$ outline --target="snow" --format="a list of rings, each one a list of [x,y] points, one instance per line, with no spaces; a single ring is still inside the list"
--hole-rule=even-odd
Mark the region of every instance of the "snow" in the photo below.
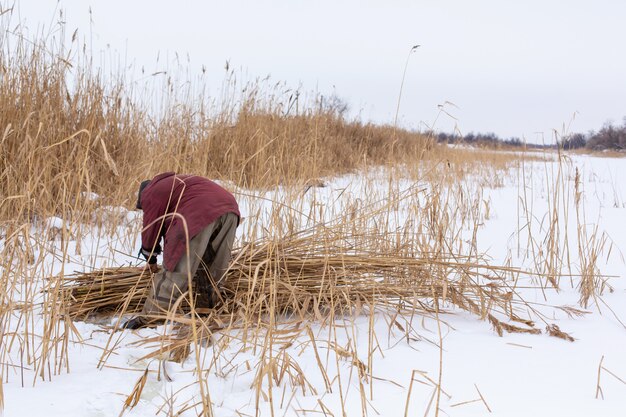
[[[396,319],[406,329],[412,324],[411,340],[382,313],[371,316],[345,317],[346,325],[331,329],[310,322],[316,347],[332,386],[328,391],[307,332],[294,332],[293,344],[279,343],[273,348],[273,358],[288,357],[301,368],[311,388],[303,390],[286,376],[280,386],[272,388],[273,402],[259,397],[253,387],[264,358],[262,347],[219,336],[200,350],[207,371],[203,375],[212,401],[214,416],[252,415],[271,416],[324,415],[322,404],[334,415],[360,416],[365,408],[368,416],[435,416],[435,385],[441,371],[440,416],[590,416],[623,416],[626,409],[626,365],[623,352],[626,345],[626,290],[622,252],[626,246],[626,236],[623,232],[626,184],[620,177],[626,170],[626,159],[575,155],[561,159],[562,177],[556,157],[526,163],[523,171],[514,168],[501,178],[502,188],[479,187],[476,176],[463,179],[465,190],[474,194],[463,197],[453,186],[447,191],[455,201],[480,195],[481,207],[471,214],[480,224],[474,241],[469,223],[460,225],[466,250],[474,245],[477,252],[486,254],[493,265],[511,264],[536,271],[549,261],[542,249],[550,237],[551,225],[559,228],[559,249],[564,252],[566,231],[571,262],[561,267],[563,275],[560,290],[529,288],[521,291],[524,299],[543,316],[533,315],[539,329],[554,323],[577,340],[571,342],[546,335],[506,334],[500,338],[486,321],[454,308],[440,315],[440,323],[431,316],[401,316]],[[20,355],[14,348],[4,369],[4,416],[101,416],[120,415],[124,402],[147,367],[150,373],[138,404],[122,414],[130,416],[169,415],[168,398],[173,398],[173,413],[199,400],[194,354],[183,363],[163,362],[172,381],[159,374],[159,361],[140,359],[150,351],[149,347],[133,343],[165,332],[165,327],[121,332],[112,338],[118,345],[103,367],[97,366],[111,335],[97,324],[77,322],[76,327],[82,338],[69,344],[69,370],[52,376],[46,368],[44,381],[30,367],[20,370]],[[267,200],[293,201],[304,225],[311,222],[306,215],[315,212],[328,221],[337,213],[386,201],[391,186],[397,193],[413,185],[427,191],[403,204],[416,204],[432,186],[398,178],[385,169],[374,170],[326,180],[324,188],[296,189],[283,188],[268,192],[236,190],[245,219],[238,231],[238,240],[254,238],[254,216],[271,223],[271,211],[277,208]],[[85,270],[106,265],[137,263],[139,213],[104,206],[94,218],[116,224],[113,231],[94,226],[79,235],[60,218],[45,219],[45,228],[67,230],[71,240],[66,245],[56,237],[34,255],[45,259],[42,274]],[[611,286],[596,303],[593,298],[585,309],[578,304],[579,294],[576,285],[581,264],[579,246],[585,256],[592,248],[599,249],[598,268]],[[353,359],[368,365],[368,352],[372,352],[372,382],[360,379]],[[574,205],[576,169],[580,174],[581,207],[577,217]],[[577,237],[582,230],[590,237],[595,229],[596,244],[578,245]],[[582,317],[571,317],[556,306],[572,306],[587,312]],[[398,207],[392,221],[403,224],[408,207]],[[561,203],[556,220],[551,210],[557,188]],[[34,332],[41,334],[45,324],[40,316],[33,317]],[[198,415],[200,408],[192,407],[182,415]],[[337,346],[349,353],[349,358],[337,354]],[[601,359],[600,383],[602,395],[596,394]],[[376,341],[370,340],[370,324],[375,329]],[[55,254],[66,253],[65,264]],[[522,277],[528,285],[538,281]],[[530,245],[529,230],[536,246]],[[262,389],[268,392],[266,377]],[[524,204],[533,210],[525,213]]]

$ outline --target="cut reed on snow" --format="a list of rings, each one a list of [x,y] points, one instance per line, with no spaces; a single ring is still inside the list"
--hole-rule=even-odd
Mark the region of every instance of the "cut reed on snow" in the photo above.
[[[206,338],[219,329],[242,329],[268,325],[286,320],[305,323],[312,320],[327,324],[331,316],[361,314],[368,310],[392,314],[404,313],[433,315],[436,306],[453,305],[489,321],[500,336],[504,332],[540,333],[529,319],[522,318],[518,311],[527,304],[516,296],[512,278],[526,272],[510,267],[499,267],[474,261],[461,261],[428,252],[419,253],[411,240],[392,245],[373,230],[359,235],[347,234],[346,223],[322,225],[277,239],[264,239],[250,243],[236,250],[221,293],[221,301],[208,317],[198,317],[198,332]],[[96,271],[65,277],[63,308],[72,317],[83,320],[91,315],[119,316],[137,311],[145,298],[150,282],[149,272],[140,267],[122,268]],[[183,330],[179,339],[172,343],[171,336],[167,336],[168,350],[182,349],[191,342],[189,330]],[[166,318],[185,325],[193,324],[187,315]],[[181,305],[187,306],[181,313],[190,313],[192,293]],[[524,324],[514,326],[510,321]]]

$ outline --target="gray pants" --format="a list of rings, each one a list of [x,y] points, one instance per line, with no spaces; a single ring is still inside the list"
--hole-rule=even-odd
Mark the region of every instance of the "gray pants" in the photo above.
[[[153,275],[151,287],[142,311],[143,315],[166,314],[181,296],[189,289],[189,282],[193,283],[200,299],[215,300],[231,258],[231,252],[239,217],[233,213],[226,213],[207,226],[189,241],[189,257],[185,251],[181,259],[172,271],[163,270]]]

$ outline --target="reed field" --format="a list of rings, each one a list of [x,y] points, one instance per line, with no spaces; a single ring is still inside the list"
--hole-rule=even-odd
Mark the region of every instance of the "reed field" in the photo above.
[[[347,119],[336,101],[264,81],[242,82],[234,72],[227,72],[220,96],[209,96],[199,78],[183,79],[170,74],[144,74],[138,82],[133,68],[96,65],[79,37],[66,35],[62,24],[46,36],[16,26],[11,10],[0,14],[0,375],[0,407],[9,415],[63,415],[268,416],[482,415],[495,411],[509,415],[513,395],[561,400],[581,410],[601,396],[616,409],[623,403],[626,369],[617,357],[625,329],[615,296],[622,295],[620,237],[600,224],[601,212],[616,224],[625,204],[618,184],[602,172],[602,159],[561,153],[479,149],[439,145],[429,135]],[[242,216],[225,285],[215,309],[196,309],[193,290],[179,300],[180,311],[166,316],[163,326],[136,331],[122,330],[119,325],[139,309],[149,285],[149,273],[137,256],[142,213],[134,209],[139,182],[165,171],[197,174],[216,180],[236,196]],[[595,360],[591,374],[579,375],[586,388],[544,390],[547,384],[560,384],[558,363],[569,356]],[[536,389],[520,383],[501,384],[537,367],[544,370]],[[594,332],[584,333],[590,316],[602,318]],[[612,158],[614,174],[624,161]]]

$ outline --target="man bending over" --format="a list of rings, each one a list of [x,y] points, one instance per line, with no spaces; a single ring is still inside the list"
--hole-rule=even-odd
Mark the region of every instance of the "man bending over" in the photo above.
[[[123,328],[136,329],[152,324],[149,316],[167,314],[178,298],[189,290],[189,276],[195,283],[198,299],[208,300],[203,307],[212,307],[229,264],[234,239],[240,216],[238,205],[233,195],[215,183],[205,178],[191,175],[179,175],[169,171],[141,183],[138,196],[137,208],[143,211],[143,224],[141,253],[147,260],[153,275],[151,287],[141,313],[124,324]],[[159,271],[156,257],[163,252],[163,269]],[[162,249],[160,242],[162,237],[164,241]]]

